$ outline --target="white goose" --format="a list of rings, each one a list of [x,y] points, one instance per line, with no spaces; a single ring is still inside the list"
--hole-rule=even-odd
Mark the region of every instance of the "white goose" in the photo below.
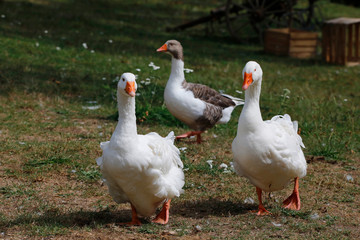
[[[165,89],[164,96],[165,103],[170,113],[194,130],[178,136],[176,137],[177,139],[184,138],[196,135],[198,144],[201,142],[201,134],[207,129],[212,127],[216,124],[221,123],[225,124],[230,120],[231,114],[236,106],[245,104],[243,100],[224,94],[220,94],[215,90],[204,85],[191,83],[186,82],[184,74],[184,66],[183,49],[179,41],[173,40],[169,40],[161,47],[156,51],[170,53],[172,56],[172,62],[171,73]]]
[[[259,101],[261,89],[261,84],[263,72],[259,64],[253,61],[249,61],[245,66],[242,73],[244,80],[242,88],[245,90],[245,104],[239,118],[238,124],[237,135],[232,144],[232,148],[234,161],[234,168],[238,174],[249,179],[256,187],[259,203],[258,215],[270,214],[263,206],[261,198],[262,191],[270,192],[280,190],[286,187],[289,183],[291,179],[295,179],[294,190],[290,197],[283,202],[285,208],[296,210],[300,210],[299,183],[299,178],[306,176],[307,165],[301,147],[304,147],[301,137],[297,133],[298,125],[296,121],[292,122],[289,115],[282,116],[278,115],[267,121],[263,121],[260,110]]]
[[[124,73],[121,77],[118,83],[117,97],[119,117],[117,126],[110,140],[100,144],[103,154],[97,161],[110,194],[116,203],[130,202],[132,209],[132,221],[125,224],[132,225],[140,225],[141,223],[136,214],[147,217],[153,215],[159,205],[163,204],[162,210],[153,221],[157,223],[164,224],[168,223],[170,202],[173,197],[178,197],[182,191],[184,183],[183,165],[179,156],[179,150],[173,145],[174,137],[173,131],[165,138],[153,132],[146,135],[138,135],[137,131],[135,111],[135,93],[137,86],[135,80],[135,76],[131,73]]]

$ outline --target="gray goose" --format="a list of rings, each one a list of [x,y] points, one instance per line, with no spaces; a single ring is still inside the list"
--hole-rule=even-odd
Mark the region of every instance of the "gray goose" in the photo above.
[[[184,65],[183,48],[179,41],[175,40],[168,40],[163,46],[157,49],[157,52],[162,52],[169,53],[172,57],[171,73],[165,88],[164,97],[166,106],[172,115],[187,125],[193,130],[181,135],[177,136],[176,139],[186,138],[192,136],[197,136],[197,143],[201,143],[201,133],[219,123],[224,124],[230,120],[232,112],[236,106],[245,104],[243,100],[225,94],[221,94],[215,90],[207,86],[201,84],[189,83],[185,80],[184,71]]]

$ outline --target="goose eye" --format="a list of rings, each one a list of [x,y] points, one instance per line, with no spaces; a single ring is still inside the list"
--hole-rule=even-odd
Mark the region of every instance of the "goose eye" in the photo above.
[[[125,80],[123,77],[122,79],[123,83]]]

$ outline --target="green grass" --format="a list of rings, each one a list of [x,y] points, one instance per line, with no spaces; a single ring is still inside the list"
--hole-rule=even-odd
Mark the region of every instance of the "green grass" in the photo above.
[[[357,200],[360,196],[359,186],[360,98],[360,67],[345,67],[327,64],[320,59],[301,60],[264,54],[262,46],[255,43],[238,45],[228,34],[224,24],[215,23],[216,32],[207,36],[206,23],[183,32],[169,33],[165,29],[207,14],[224,2],[212,1],[177,1],[63,0],[5,0],[0,2],[0,200],[0,236],[19,239],[36,238],[96,238],[153,239],[174,237],[216,239],[266,239],[270,238],[311,239],[353,239],[360,238]],[[202,145],[193,144],[193,140],[178,141],[175,145],[188,148],[180,154],[186,170],[185,193],[172,202],[170,221],[167,226],[154,225],[144,218],[142,227],[135,228],[121,227],[116,223],[130,221],[130,205],[114,203],[101,183],[101,177],[95,159],[101,155],[100,142],[109,140],[116,124],[116,79],[124,72],[132,72],[138,75],[137,82],[139,86],[136,99],[136,110],[139,134],[155,131],[164,136],[173,130],[177,135],[189,129],[169,113],[163,102],[163,93],[170,71],[170,56],[155,52],[167,39],[178,39],[184,47],[185,67],[195,70],[185,74],[187,81],[201,83],[238,97],[245,97],[234,90],[241,90],[241,72],[247,60],[257,60],[263,68],[264,77],[260,102],[263,118],[268,119],[275,115],[288,113],[294,120],[298,120],[307,155],[324,156],[326,161],[319,160],[309,163],[307,176],[299,182],[303,209],[298,212],[285,210],[280,207],[282,201],[289,195],[291,187],[266,197],[264,203],[272,216],[257,217],[249,211],[256,210],[257,199],[254,188],[248,181],[232,172],[226,173],[219,167],[222,162],[229,166],[232,160],[231,143],[235,136],[241,107],[235,109],[231,121],[225,125],[218,125],[204,134],[205,141]],[[326,19],[342,16],[360,17],[360,9],[320,0],[319,3]],[[150,61],[161,68],[156,70],[149,66]],[[254,204],[243,202],[250,197],[255,200]],[[300,7],[306,6],[307,1],[298,1]],[[213,159],[213,169],[205,161]],[[99,106],[98,110],[89,110],[90,106]],[[352,175],[353,181],[346,180],[346,175]],[[311,219],[315,212],[320,218]]]

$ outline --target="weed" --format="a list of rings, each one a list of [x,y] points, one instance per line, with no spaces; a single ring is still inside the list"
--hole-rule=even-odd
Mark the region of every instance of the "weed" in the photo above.
[[[101,174],[97,168],[91,168],[88,170],[81,170],[76,172],[78,179],[83,181],[90,182],[98,181],[100,179],[101,175]]]

